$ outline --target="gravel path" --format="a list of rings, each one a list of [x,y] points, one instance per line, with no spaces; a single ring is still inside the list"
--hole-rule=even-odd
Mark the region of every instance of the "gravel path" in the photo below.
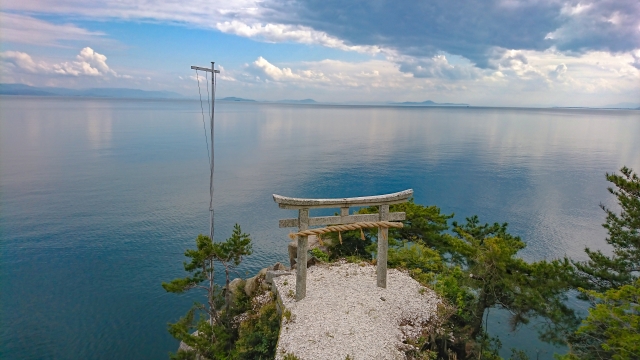
[[[295,292],[295,274],[275,278],[274,283],[286,309],[291,313],[290,321],[284,318],[278,344],[277,359],[282,359],[285,353],[292,353],[302,360],[335,359],[343,360],[348,356],[352,359],[406,359],[402,349],[409,350],[403,340],[417,337],[425,326],[435,321],[437,306],[440,302],[438,296],[431,290],[423,287],[406,273],[393,269],[388,270],[387,289],[376,287],[376,271],[374,266],[342,262],[337,264],[313,266],[307,270],[307,297],[297,303],[290,295]]]

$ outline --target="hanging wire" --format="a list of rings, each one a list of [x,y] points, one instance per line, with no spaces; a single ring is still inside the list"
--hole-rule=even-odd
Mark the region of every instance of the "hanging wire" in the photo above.
[[[213,110],[215,107],[215,96],[217,84],[217,79],[215,71],[212,74],[212,89],[211,100],[214,105],[209,107]],[[213,126],[214,122],[214,114],[213,111],[210,115],[212,127],[211,126],[211,130],[212,146],[213,144],[214,128]],[[214,168],[214,158],[213,154],[214,150],[214,146],[213,146],[211,148],[211,173],[213,176]]]
[[[209,151],[209,147],[205,121],[203,108],[202,103],[200,86],[199,79],[198,70],[194,70],[196,71],[196,76],[198,84],[198,87],[200,102],[202,116],[203,126],[205,138],[207,153],[210,165],[211,167],[211,156]]]
[[[210,120],[212,116],[211,109],[211,104],[210,100],[209,87],[208,72],[205,72],[206,80],[207,96],[208,106],[209,116]],[[212,75],[215,79],[215,74],[213,74]],[[214,80],[213,78],[212,80]],[[214,95],[215,97],[215,94]]]

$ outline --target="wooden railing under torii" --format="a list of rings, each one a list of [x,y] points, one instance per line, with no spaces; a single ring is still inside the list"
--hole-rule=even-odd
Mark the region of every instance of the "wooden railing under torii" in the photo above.
[[[274,194],[273,198],[280,208],[298,210],[298,218],[279,220],[279,228],[298,227],[298,233],[309,232],[309,226],[338,225],[324,230],[330,230],[344,224],[350,224],[362,227],[378,227],[377,276],[377,286],[386,288],[387,273],[388,227],[399,227],[403,225],[389,222],[405,220],[406,214],[402,212],[389,213],[389,205],[406,202],[413,194],[413,189],[390,194],[373,196],[335,199],[307,199],[286,197]],[[306,285],[308,234],[298,234],[296,282],[296,300],[302,300],[306,295]],[[340,208],[340,215],[334,216],[309,217],[309,209]],[[367,207],[370,206],[379,206],[379,214],[359,214],[349,215],[349,207]],[[377,224],[365,224],[374,222]]]

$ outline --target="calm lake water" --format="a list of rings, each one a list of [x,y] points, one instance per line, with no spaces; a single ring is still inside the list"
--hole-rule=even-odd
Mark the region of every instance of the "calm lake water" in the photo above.
[[[203,299],[199,294],[180,296],[165,293],[159,283],[182,275],[183,250],[193,246],[196,235],[208,232],[208,161],[199,102],[189,101],[158,101],[16,97],[0,96],[0,359],[161,359],[178,346],[166,331],[166,324],[184,314],[194,300]],[[522,237],[528,245],[521,255],[529,260],[567,256],[584,259],[583,247],[605,248],[604,215],[598,204],[616,205],[606,190],[605,172],[616,172],[623,164],[640,171],[640,111],[604,110],[472,108],[411,108],[219,103],[216,110],[215,148],[215,238],[227,239],[235,222],[253,236],[254,252],[240,272],[250,275],[277,261],[287,262],[287,229],[278,229],[279,218],[296,217],[293,211],[277,209],[271,194],[302,197],[353,197],[388,193],[413,188],[417,203],[437,205],[460,221],[476,213],[482,222],[508,222],[511,232]],[[510,346],[526,347],[531,357],[550,358],[553,349],[536,341],[527,328],[514,334],[503,333],[504,319],[498,314],[489,326],[503,336],[506,352]]]

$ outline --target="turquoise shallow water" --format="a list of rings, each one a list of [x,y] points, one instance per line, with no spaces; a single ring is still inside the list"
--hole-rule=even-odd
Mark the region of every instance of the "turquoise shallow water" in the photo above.
[[[166,323],[177,319],[200,295],[167,295],[159,284],[182,274],[183,250],[192,245],[196,234],[208,232],[208,163],[199,102],[187,101],[159,101],[10,97],[0,97],[0,337],[0,359],[163,358],[178,345],[166,332]],[[417,203],[437,205],[460,220],[477,213],[484,222],[509,222],[511,231],[529,243],[522,256],[531,260],[565,255],[581,259],[584,247],[604,248],[603,214],[598,204],[614,205],[603,175],[626,165],[640,171],[640,111],[606,110],[462,108],[408,108],[219,103],[216,110],[215,237],[226,239],[236,221],[254,237],[254,252],[240,272],[250,274],[267,265],[286,260],[287,229],[277,229],[277,219],[296,216],[293,212],[278,209],[270,194],[305,197],[340,197],[373,195],[414,188]],[[533,357],[550,358],[552,349],[536,342],[527,328],[511,335],[504,332],[501,314],[492,315],[490,325],[502,337],[506,347],[524,346]]]

